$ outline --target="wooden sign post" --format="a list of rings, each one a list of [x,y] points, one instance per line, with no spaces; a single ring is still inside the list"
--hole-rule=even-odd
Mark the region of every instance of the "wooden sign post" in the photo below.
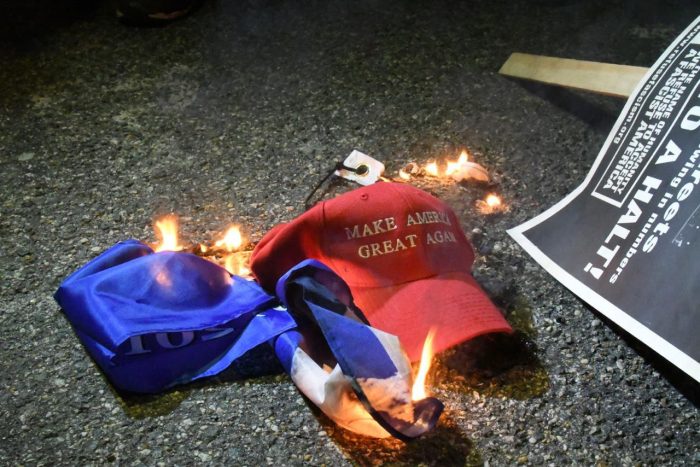
[[[518,53],[513,53],[503,65],[498,72],[503,75],[575,89],[593,92],[627,99],[647,72],[649,68],[551,57]]]

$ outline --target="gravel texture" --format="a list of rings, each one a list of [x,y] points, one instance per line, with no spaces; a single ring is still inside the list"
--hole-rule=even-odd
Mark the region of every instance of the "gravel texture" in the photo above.
[[[505,230],[543,211],[582,181],[624,101],[513,81],[495,73],[512,51],[648,66],[700,10],[695,1],[537,1],[409,2],[360,0],[354,2],[208,1],[193,16],[161,28],[132,28],[117,23],[108,4],[36,1],[18,2],[20,13],[2,20],[12,24],[0,53],[0,462],[5,465],[85,464],[156,465],[226,464],[231,465],[298,464],[553,465],[687,465],[700,463],[698,386],[654,356],[651,351],[587,307],[534,263],[507,235]],[[451,203],[479,252],[474,273],[520,332],[513,338],[484,338],[441,354],[433,374],[434,392],[447,409],[436,432],[415,443],[371,440],[342,431],[306,403],[264,348],[219,378],[151,397],[117,395],[83,349],[51,296],[63,278],[113,243],[131,237],[152,241],[151,220],[160,213],[175,212],[182,216],[185,237],[196,242],[210,239],[236,220],[254,242],[274,225],[300,214],[310,187],[355,147],[384,161],[391,176],[406,162],[455,156],[463,146],[494,174],[498,184],[491,187],[424,180],[415,183]],[[499,191],[509,206],[508,212],[484,217],[474,206],[488,191]],[[352,187],[336,180],[325,187],[321,196],[333,196]]]

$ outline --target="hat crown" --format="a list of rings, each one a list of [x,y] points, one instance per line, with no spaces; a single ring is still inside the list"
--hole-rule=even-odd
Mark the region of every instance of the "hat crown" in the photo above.
[[[473,251],[464,234],[452,209],[440,200],[412,186],[394,183],[379,183],[350,192],[323,203],[323,226],[320,234],[321,248],[326,261],[336,270],[341,272],[349,285],[358,287],[383,287],[400,284],[450,272],[469,272],[474,259]]]

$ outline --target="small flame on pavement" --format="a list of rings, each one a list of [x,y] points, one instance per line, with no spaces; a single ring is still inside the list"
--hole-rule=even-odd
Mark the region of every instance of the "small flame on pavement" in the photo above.
[[[155,252],[170,251],[180,251],[185,250],[225,267],[229,273],[245,277],[251,274],[249,267],[250,251],[239,251],[246,243],[238,225],[232,225],[228,228],[223,237],[212,244],[199,243],[194,246],[184,246],[179,243],[179,228],[177,215],[169,215],[155,220],[154,227],[158,241],[152,245]],[[167,285],[168,277],[157,272],[153,275],[161,285]]]
[[[460,155],[457,161],[447,161],[447,166],[445,172],[445,176],[449,176],[459,171],[461,166],[467,162],[468,162],[468,155],[466,151],[467,150],[463,150]]]
[[[416,164],[412,162],[399,171],[399,177],[404,180],[410,180],[411,176],[423,174],[433,177],[450,177],[456,181],[469,180],[474,180],[482,182],[487,182],[491,179],[488,172],[483,166],[471,161],[467,150],[462,150],[458,158],[454,160],[446,160],[444,166],[436,161],[429,161],[422,170]],[[417,169],[414,173],[406,168],[414,165]]]
[[[491,207],[494,208],[501,205],[501,201],[500,197],[494,194],[489,194],[486,198],[486,204]]]
[[[507,210],[507,206],[503,202],[500,196],[491,193],[486,196],[485,200],[478,200],[476,204],[478,211],[482,214],[491,214]]]
[[[223,248],[227,253],[223,259],[225,268],[229,273],[240,276],[245,276],[250,275],[250,270],[248,267],[249,255],[245,252],[237,251],[244,245],[244,240],[238,225],[232,225],[227,230],[223,238],[214,243],[214,248]]]
[[[229,227],[224,236],[221,240],[216,241],[214,245],[219,248],[223,247],[226,251],[231,252],[238,250],[241,246],[243,242],[243,239],[240,231],[240,227],[236,225],[231,225],[233,226]]]
[[[227,271],[232,274],[244,277],[250,275],[251,271],[248,266],[250,257],[249,252],[235,252],[229,254],[225,256],[224,261],[224,266]]]
[[[412,389],[412,399],[416,401],[424,399],[427,397],[426,384],[426,378],[432,363],[434,351],[433,341],[436,333],[436,328],[431,328],[428,332],[423,346],[419,368],[414,381]]]
[[[159,241],[154,245],[154,251],[158,252],[163,251],[178,251],[183,249],[184,247],[179,244],[179,229],[177,216],[173,215],[168,215],[155,221],[154,228]]]
[[[428,175],[436,177],[439,176],[439,171],[438,167],[437,162],[433,161],[433,162],[428,163],[425,168],[425,170]]]

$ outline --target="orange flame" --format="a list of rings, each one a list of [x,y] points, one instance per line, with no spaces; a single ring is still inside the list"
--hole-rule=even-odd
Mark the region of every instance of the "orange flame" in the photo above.
[[[428,163],[425,168],[427,174],[435,177],[439,176],[439,170],[436,162],[434,161],[429,163]]]
[[[244,254],[247,252],[235,252],[227,255],[224,259],[224,266],[227,271],[232,274],[244,277],[248,276],[252,273],[249,268],[249,255]]]
[[[215,247],[223,247],[230,252],[238,250],[242,246],[243,242],[242,234],[241,234],[239,226],[233,224],[226,232],[223,238],[215,242]]]
[[[488,194],[484,200],[479,200],[476,202],[476,206],[479,212],[486,215],[507,210],[507,206],[503,202],[500,196],[492,193]]]
[[[423,346],[419,368],[414,381],[412,389],[412,399],[416,401],[424,399],[427,397],[426,384],[426,378],[432,363],[434,352],[433,342],[436,332],[436,328],[431,328],[428,332]]]
[[[158,252],[163,251],[178,251],[183,249],[183,246],[179,244],[178,233],[178,218],[173,215],[168,215],[155,221],[154,228],[159,241],[154,247],[154,251]]]
[[[464,151],[463,149],[457,161],[447,161],[447,165],[445,175],[448,176],[459,171],[460,167],[468,161],[468,155],[465,149]]]
[[[490,194],[486,197],[485,201],[488,206],[492,208],[496,208],[500,206],[502,204],[502,200],[501,199],[498,195],[494,194]]]

